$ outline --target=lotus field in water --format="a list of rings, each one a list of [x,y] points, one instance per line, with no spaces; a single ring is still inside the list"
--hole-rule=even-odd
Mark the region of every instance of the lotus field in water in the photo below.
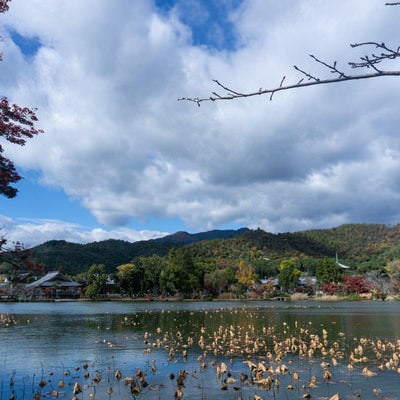
[[[297,399],[301,398],[322,399],[400,399],[400,336],[400,304],[396,302],[313,302],[106,302],[30,303],[0,304],[1,317],[0,330],[2,347],[0,353],[1,399],[132,399]]]

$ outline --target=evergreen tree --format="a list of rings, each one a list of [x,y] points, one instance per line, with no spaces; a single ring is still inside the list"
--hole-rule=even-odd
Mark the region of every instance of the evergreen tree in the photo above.
[[[289,260],[284,260],[280,265],[280,271],[278,277],[279,284],[282,290],[288,290],[293,289],[296,287],[298,279],[301,275],[301,271],[297,267],[297,260],[293,258]]]
[[[317,264],[316,273],[316,277],[319,284],[324,284],[332,282],[336,282],[340,279],[341,273],[340,267],[336,263],[332,258],[325,257]]]

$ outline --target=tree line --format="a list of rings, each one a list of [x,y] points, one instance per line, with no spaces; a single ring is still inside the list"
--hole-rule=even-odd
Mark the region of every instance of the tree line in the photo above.
[[[146,297],[151,299],[168,297],[198,299],[217,298],[256,298],[265,299],[280,296],[286,296],[291,293],[300,292],[313,296],[318,292],[328,294],[339,294],[360,296],[367,293],[378,298],[384,298],[390,294],[398,295],[400,286],[400,262],[393,262],[383,271],[371,271],[367,274],[362,274],[354,270],[343,270],[333,257],[309,258],[296,257],[283,259],[280,263],[263,258],[258,258],[251,261],[242,261],[236,262],[226,259],[194,257],[188,248],[170,249],[169,255],[163,257],[156,255],[148,257],[139,257],[128,263],[118,266],[114,274],[107,274],[105,266],[96,264],[91,266],[87,272],[77,277],[87,279],[85,294],[92,299],[104,298],[110,292],[130,298]],[[106,284],[111,280],[113,285]]]

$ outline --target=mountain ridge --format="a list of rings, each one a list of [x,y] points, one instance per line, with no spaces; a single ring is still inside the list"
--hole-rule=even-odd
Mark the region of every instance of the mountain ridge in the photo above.
[[[51,240],[31,248],[32,259],[36,262],[44,266],[45,270],[59,269],[67,272],[73,274],[79,273],[81,269],[87,270],[92,264],[104,264],[109,273],[114,272],[116,266],[129,262],[136,257],[148,257],[154,255],[164,256],[168,254],[169,250],[173,248],[195,243],[199,241],[210,240],[233,237],[239,235],[248,230],[248,228],[241,228],[237,230],[215,230],[191,234],[187,232],[182,231],[156,239],[143,240],[134,242],[129,242],[125,240],[115,239],[111,239],[83,244],[68,242],[64,240]]]
[[[185,231],[179,231],[173,234],[168,235],[157,239],[151,239],[157,242],[172,242],[189,244],[190,243],[194,243],[198,241],[207,240],[219,239],[237,236],[237,235],[250,230],[247,228],[240,228],[236,230],[212,230],[203,232],[195,233],[189,233]]]
[[[184,247],[190,253],[192,258],[211,260],[226,260],[231,265],[237,265],[241,260],[249,262],[266,258],[278,265],[283,259],[294,257],[307,259],[328,257],[333,258],[337,252],[342,262],[362,272],[377,268],[383,270],[387,263],[400,258],[400,225],[388,226],[380,224],[345,224],[334,228],[282,233],[271,233],[259,229],[253,230],[246,228],[235,230],[217,230],[195,233],[190,233],[182,231],[156,239],[134,242],[112,239],[84,244],[71,243],[64,241],[49,241],[30,249],[34,261],[44,266],[46,271],[58,269],[72,275],[84,272],[93,264],[104,264],[108,273],[113,273],[119,265],[131,262],[138,257],[167,256],[171,249]]]

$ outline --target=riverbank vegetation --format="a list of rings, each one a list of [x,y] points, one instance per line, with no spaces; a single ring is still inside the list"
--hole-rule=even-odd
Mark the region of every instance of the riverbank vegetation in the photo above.
[[[383,299],[389,296],[397,296],[400,288],[400,226],[387,227],[383,225],[353,224],[325,230],[313,230],[293,233],[273,234],[261,230],[215,231],[194,235],[180,233],[156,240],[132,243],[114,240],[83,245],[69,243],[62,241],[51,241],[29,250],[34,265],[41,265],[43,272],[58,270],[82,284],[84,295],[93,299],[111,295],[132,298],[142,297],[149,298],[164,297],[187,298],[252,298],[267,299],[285,296],[295,293],[302,293],[313,296],[322,294]],[[4,277],[12,270],[15,277],[15,263],[3,262],[0,267]],[[21,264],[19,273],[30,272],[29,280],[38,279],[38,272],[28,270]],[[335,257],[338,253],[340,257],[340,264]]]

